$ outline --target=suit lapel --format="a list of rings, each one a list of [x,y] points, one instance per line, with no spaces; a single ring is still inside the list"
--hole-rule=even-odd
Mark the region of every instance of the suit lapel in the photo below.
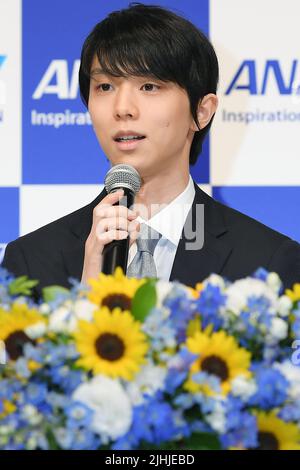
[[[220,274],[224,265],[231,253],[232,247],[226,240],[227,229],[222,212],[216,202],[209,196],[205,193],[194,183],[196,192],[192,206],[187,218],[177,250],[169,281],[177,280],[185,284],[192,286],[201,281],[212,273]],[[186,243],[192,242],[185,236],[187,224],[193,226],[193,231],[203,229],[203,221],[200,217],[196,218],[196,210],[197,204],[204,204],[204,241],[202,249],[186,249]],[[202,227],[198,227],[200,223]]]

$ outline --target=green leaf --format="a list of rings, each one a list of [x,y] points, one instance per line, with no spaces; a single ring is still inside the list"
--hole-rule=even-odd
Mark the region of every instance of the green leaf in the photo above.
[[[24,295],[28,296],[32,294],[32,289],[40,282],[37,280],[31,280],[27,278],[29,277],[25,275],[17,278],[13,281],[10,284],[8,289],[11,296],[12,295]]]
[[[155,307],[157,301],[156,288],[156,280],[152,279],[143,284],[136,292],[133,298],[131,311],[134,317],[142,323],[152,308]]]
[[[186,450],[220,450],[221,446],[217,435],[210,433],[194,433],[189,438],[182,441],[180,448]]]
[[[46,287],[42,289],[42,293],[43,299],[46,303],[53,301],[59,295],[64,294],[68,294],[69,292],[69,290],[68,289],[57,285],[53,285],[53,286]]]
[[[179,441],[165,442],[158,445],[149,444],[148,442],[143,441],[139,447],[143,450],[192,450],[221,450],[220,442],[217,435],[209,433],[194,433],[189,438]]]

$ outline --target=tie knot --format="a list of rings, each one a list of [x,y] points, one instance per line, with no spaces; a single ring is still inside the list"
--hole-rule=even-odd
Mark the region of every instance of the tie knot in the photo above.
[[[151,254],[153,256],[154,251],[157,244],[161,236],[162,235],[155,230],[147,225],[143,223],[142,223],[140,227],[140,231],[137,240],[136,239],[137,247],[138,251],[143,252],[147,252]]]

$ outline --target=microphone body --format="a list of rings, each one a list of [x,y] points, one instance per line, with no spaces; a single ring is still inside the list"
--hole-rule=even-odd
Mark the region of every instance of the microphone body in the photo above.
[[[113,274],[117,266],[121,267],[126,275],[128,257],[129,247],[129,243],[130,241],[129,236],[123,240],[114,240],[105,246],[103,250],[102,257],[102,272],[105,274]],[[134,202],[134,193],[127,188],[122,188],[124,191],[124,197],[118,202],[113,205],[122,205],[128,208],[132,206]]]
[[[110,169],[105,178],[105,186],[107,193],[111,193],[120,189],[124,189],[124,195],[119,202],[118,202],[113,205],[122,205],[130,208],[134,202],[135,194],[139,191],[141,184],[141,179],[137,171],[132,166],[123,164],[119,164]],[[102,272],[107,275],[114,273],[116,267],[120,266],[126,275],[130,240],[130,236],[123,240],[114,240],[104,247],[102,255]]]

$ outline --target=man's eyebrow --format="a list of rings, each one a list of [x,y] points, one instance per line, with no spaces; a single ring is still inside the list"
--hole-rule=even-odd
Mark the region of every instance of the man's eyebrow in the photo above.
[[[90,74],[91,76],[96,75],[105,75],[112,76],[112,75],[103,71],[103,70],[99,68],[95,68],[91,70],[91,74]]]

